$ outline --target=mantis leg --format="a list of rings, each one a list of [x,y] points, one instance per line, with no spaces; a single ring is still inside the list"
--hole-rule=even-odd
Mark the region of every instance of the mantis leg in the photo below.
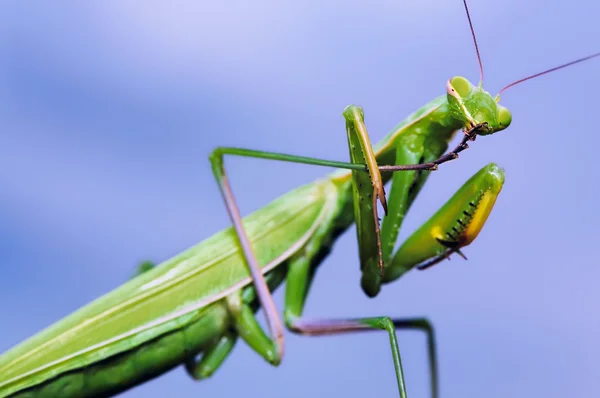
[[[433,325],[425,318],[392,318],[385,316],[378,317],[370,317],[351,319],[299,319],[295,321],[291,330],[296,333],[304,335],[315,336],[322,336],[356,332],[363,332],[379,330],[383,330],[388,333],[394,366],[396,372],[398,387],[402,398],[407,397],[400,353],[396,333],[396,329],[409,329],[420,330],[426,333],[427,339],[431,389],[433,398],[438,398],[438,377],[435,339]]]
[[[435,340],[433,326],[425,319],[393,319],[385,316],[379,317],[369,317],[354,319],[325,319],[317,320],[302,318],[302,314],[311,281],[314,275],[313,262],[323,254],[321,247],[317,242],[326,237],[316,235],[314,244],[308,244],[304,251],[293,258],[290,262],[286,286],[286,299],[285,318],[286,326],[294,333],[314,336],[380,330],[385,330],[388,334],[400,398],[407,398],[405,382],[399,348],[396,336],[396,328],[403,329],[417,329],[426,332],[428,344],[428,353],[430,373],[430,380],[433,398],[438,398],[438,379]]]
[[[268,362],[275,366],[279,365],[281,358],[278,354],[277,349],[276,342],[268,337],[264,332],[256,318],[254,309],[251,304],[244,302],[239,291],[228,298],[229,305],[231,309],[233,317],[233,330],[226,333],[212,346],[207,349],[202,355],[200,362],[190,358],[185,364],[186,370],[191,377],[196,380],[200,380],[211,376],[222,364],[232,350],[239,335],[250,347]]]
[[[214,345],[210,347],[204,352],[200,361],[196,361],[195,359],[190,359],[185,362],[185,368],[188,374],[195,380],[201,380],[210,377],[222,364],[234,347],[238,337],[235,333],[230,331],[223,335]]]
[[[226,358],[233,349],[238,336],[242,338],[250,347],[272,365],[276,366],[280,363],[281,358],[277,350],[276,342],[268,337],[264,332],[254,314],[254,310],[250,304],[241,301],[241,296],[235,293],[228,301],[233,314],[233,327],[236,332],[230,331],[225,334],[212,346],[207,349],[202,355],[200,361],[193,359],[189,359],[185,364],[186,370],[191,377],[196,380],[200,380],[211,376],[223,363]]]
[[[468,245],[475,239],[482,229],[492,209],[504,183],[504,171],[495,164],[491,163],[485,166],[474,175],[427,221],[412,234],[401,246],[387,265],[383,279],[384,283],[391,282],[416,266],[421,269],[427,268],[454,253],[462,254],[459,249]]]
[[[386,217],[382,220],[381,235],[383,250],[383,257],[386,264],[389,264],[396,241],[405,216],[418,194],[430,174],[430,170],[416,170],[400,173],[394,173],[392,177],[391,189],[389,196],[389,211]],[[400,165],[405,164],[418,163],[427,164],[431,163],[431,159],[435,159],[436,155],[421,142],[414,142],[405,145],[401,140],[396,149],[396,163]]]
[[[189,376],[198,381],[210,377],[224,362],[227,357],[232,351],[239,336],[263,358],[273,365],[278,365],[281,358],[276,355],[276,344],[263,331],[253,313],[257,310],[256,291],[250,287],[232,294],[226,299],[229,307],[233,321],[229,330],[210,346],[203,351],[200,359],[190,358],[185,362],[185,368]],[[285,272],[284,268],[279,268],[266,275],[267,288],[272,289],[279,285],[285,277]]]
[[[430,159],[422,163],[401,165],[389,165],[379,166],[379,170],[382,172],[387,171],[422,170],[432,171],[437,170],[439,165],[458,158],[459,157],[459,153],[469,148],[468,143],[470,141],[474,141],[478,132],[485,124],[477,125],[464,133],[464,137],[461,141],[455,148],[439,157]]]
[[[380,291],[386,267],[391,257],[399,230],[405,215],[420,189],[423,185],[432,169],[428,166],[445,157],[435,159],[447,149],[447,142],[428,139],[424,136],[401,136],[396,143],[395,164],[393,171],[404,171],[400,173],[394,173],[392,177],[392,189],[388,199],[389,207],[384,207],[386,213],[380,230],[376,201],[378,194],[374,181],[385,181],[379,173],[384,166],[369,167],[369,174],[355,170],[352,171],[352,183],[353,203],[361,270],[361,288],[370,297],[376,296]],[[349,107],[344,111],[351,159],[355,164],[368,163],[376,157],[369,142],[361,108]],[[465,135],[462,144],[466,144],[469,136]],[[418,164],[425,167],[412,167]]]

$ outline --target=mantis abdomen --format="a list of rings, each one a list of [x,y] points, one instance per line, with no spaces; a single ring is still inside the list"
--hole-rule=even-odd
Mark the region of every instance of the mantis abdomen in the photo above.
[[[225,331],[229,325],[226,304],[222,300],[193,313],[171,321],[183,324],[178,328],[157,337],[134,348],[88,364],[82,363],[80,367],[52,378],[40,384],[8,396],[12,398],[28,398],[51,397],[72,398],[86,396],[105,397],[124,390],[124,386],[133,386],[157,376],[182,363],[188,358],[193,357],[216,341]],[[131,344],[135,343],[134,337]]]

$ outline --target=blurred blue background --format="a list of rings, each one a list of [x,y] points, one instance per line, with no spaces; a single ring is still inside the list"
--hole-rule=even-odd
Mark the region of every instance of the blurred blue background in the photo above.
[[[128,279],[139,261],[149,258],[159,262],[229,225],[206,156],[217,145],[231,145],[342,160],[348,159],[342,109],[351,102],[364,107],[371,138],[379,140],[406,115],[444,92],[446,79],[458,74],[477,82],[478,69],[461,1],[252,1],[101,2],[0,2],[0,320],[0,353]],[[494,136],[481,138],[458,160],[431,177],[400,233],[403,239],[427,218],[474,172],[492,160],[504,167],[508,178],[490,221],[474,245],[466,250],[469,262],[456,258],[424,273],[415,272],[388,286],[372,301],[360,291],[354,229],[343,235],[318,273],[305,312],[308,316],[426,315],[436,324],[439,343],[442,397],[595,397],[600,373],[598,231],[598,152],[600,132],[595,119],[600,89],[599,59],[521,85],[504,93],[502,103],[513,112],[513,127]],[[212,380],[194,384],[181,368],[128,392],[124,397],[217,397],[394,396],[396,389],[387,338],[383,333],[328,338],[287,336],[285,362],[278,368],[271,367],[241,342]],[[470,6],[483,57],[486,89],[494,93],[513,80],[599,50],[599,2],[587,0],[564,2],[470,0]],[[244,215],[282,194],[327,172],[323,168],[231,158],[226,162]],[[410,397],[428,397],[424,336],[415,332],[399,334]],[[282,288],[275,297],[282,304]]]

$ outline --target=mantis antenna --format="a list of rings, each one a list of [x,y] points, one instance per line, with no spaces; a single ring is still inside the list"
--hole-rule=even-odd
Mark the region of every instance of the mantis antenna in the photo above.
[[[479,65],[480,78],[479,85],[480,86],[482,86],[483,80],[483,67],[476,37],[471,18],[466,0],[463,0],[463,2],[467,16],[475,48]]]
[[[502,93],[509,88],[528,80],[559,70],[575,64],[589,60],[596,57],[600,56],[600,52],[598,52],[587,56],[552,68],[546,70],[529,76],[518,80],[514,82],[509,84],[500,90],[498,94],[498,99]]]

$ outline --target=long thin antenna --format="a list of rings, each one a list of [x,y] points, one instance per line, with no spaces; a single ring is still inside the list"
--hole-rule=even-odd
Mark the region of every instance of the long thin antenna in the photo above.
[[[528,80],[535,78],[560,69],[582,62],[586,61],[593,58],[600,56],[600,52],[593,54],[567,63],[529,76],[518,80],[502,88],[498,94],[499,97],[503,92],[509,88]]]
[[[481,86],[483,82],[483,67],[476,37],[473,26],[466,0],[463,0],[463,2],[467,16],[475,48],[478,60],[480,73],[480,80],[479,85]]]

